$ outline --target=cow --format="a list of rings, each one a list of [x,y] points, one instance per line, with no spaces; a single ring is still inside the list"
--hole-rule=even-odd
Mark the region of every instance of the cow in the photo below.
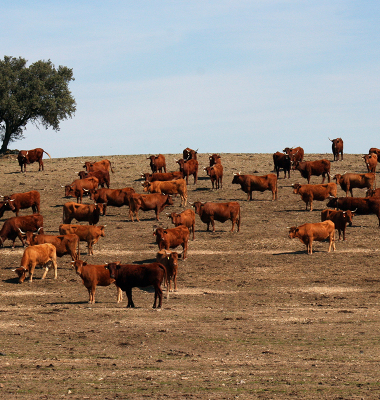
[[[240,232],[241,217],[240,206],[238,202],[232,202],[220,203],[210,202],[202,203],[196,200],[192,205],[199,216],[202,222],[207,223],[207,232],[209,229],[210,222],[215,233],[215,220],[223,223],[228,220],[232,220],[232,225],[231,232],[234,232],[235,223],[237,223],[237,231]]]
[[[173,180],[182,179],[183,175],[181,171],[175,171],[171,172],[161,173],[158,172],[150,174],[151,173],[142,173],[141,176],[146,182],[161,181],[169,181]]]
[[[119,189],[110,189],[104,188],[95,190],[92,197],[94,201],[99,204],[103,204],[103,215],[106,215],[106,211],[108,206],[117,207],[121,207],[125,205],[129,206],[129,195],[132,193],[136,193],[134,189],[130,187]]]
[[[337,187],[336,183],[320,184],[306,184],[302,185],[298,183],[293,185],[293,194],[299,194],[304,202],[306,203],[306,211],[310,204],[310,211],[314,210],[313,209],[313,200],[321,201],[325,200],[331,196],[336,197],[337,195]]]
[[[369,173],[376,173],[376,170],[378,159],[377,155],[374,153],[373,153],[366,155],[362,156],[362,157],[364,160],[366,166]]]
[[[190,232],[192,231],[192,240],[194,240],[195,222],[195,212],[191,209],[187,209],[179,213],[173,212],[167,216],[170,219],[175,226],[183,225],[187,227],[188,227]]]
[[[3,247],[5,240],[12,240],[13,242],[12,248],[16,247],[15,246],[15,241],[17,237],[21,240],[23,246],[25,246],[25,242],[23,236],[24,232],[31,231],[35,232],[39,230],[43,233],[43,216],[39,214],[34,214],[27,216],[13,217],[6,220],[3,225],[0,231],[0,247]]]
[[[172,181],[161,181],[145,182],[142,184],[144,192],[155,193],[175,194],[179,194],[181,198],[181,206],[186,206],[187,202],[187,185],[184,179],[179,179]]]
[[[154,210],[156,215],[156,220],[159,221],[159,215],[163,210],[167,206],[173,205],[173,201],[170,195],[166,194],[159,193],[143,194],[131,193],[129,196],[129,215],[133,223],[134,220],[134,214],[139,223],[138,210],[149,211]]]
[[[45,270],[41,279],[43,280],[45,278],[49,268],[47,264],[51,262],[54,267],[54,279],[57,279],[57,272],[56,249],[54,245],[50,243],[46,243],[44,244],[40,244],[35,246],[27,247],[24,251],[21,261],[21,266],[14,270],[19,278],[19,283],[23,283],[26,277],[26,272],[30,273],[29,274],[29,283],[32,283],[32,280],[35,268],[38,264],[44,266]]]
[[[194,178],[194,184],[198,183],[197,182],[198,176],[198,168],[199,164],[197,160],[196,159],[184,160],[186,159],[181,159],[179,160],[175,160],[178,165],[179,163],[179,168],[182,173],[184,179],[186,176],[186,184],[188,184],[188,179],[191,174]]]
[[[106,225],[88,225],[66,224],[61,224],[59,227],[59,233],[62,235],[68,235],[75,234],[79,239],[79,241],[87,242],[88,251],[88,255],[93,255],[93,247],[98,241],[100,237],[104,237],[105,235],[104,228],[105,230]],[[78,255],[80,254],[78,249]]]
[[[83,168],[85,168],[87,172],[92,172],[100,170],[111,171],[113,174],[114,172],[114,171],[109,160],[106,159],[104,160],[93,162],[85,162]]]
[[[280,152],[273,153],[274,170],[277,174],[277,178],[279,178],[279,173],[281,168],[284,172],[284,179],[286,178],[287,172],[288,174],[288,178],[290,178],[290,176],[291,164],[292,164],[290,156],[288,154],[284,154]]]
[[[292,167],[293,170],[298,170],[303,178],[307,179],[309,185],[310,182],[311,175],[318,176],[322,175],[322,185],[324,182],[327,174],[328,182],[330,182],[330,161],[324,159],[321,160],[311,161],[299,162],[295,162]]]
[[[289,238],[293,239],[298,237],[300,241],[306,245],[308,254],[312,254],[312,247],[313,241],[323,241],[329,237],[329,247],[328,252],[330,252],[332,247],[335,252],[335,226],[333,222],[329,220],[323,222],[313,223],[306,223],[297,227],[295,226],[289,228]]]
[[[60,235],[46,235],[42,233],[35,233],[27,230],[26,235],[26,244],[32,246],[46,243],[50,243],[54,245],[56,249],[56,253],[57,257],[62,257],[65,255],[70,255],[73,260],[77,260],[79,255],[79,240],[78,236],[74,234]]]
[[[211,167],[217,164],[221,164],[221,156],[218,154],[214,153],[209,155],[209,161],[210,165],[209,166]]]
[[[132,287],[145,287],[153,285],[155,290],[155,295],[153,308],[156,308],[158,297],[158,308],[161,308],[162,304],[162,295],[161,282],[165,279],[166,281],[166,270],[163,264],[155,262],[156,263],[138,265],[128,264],[117,263],[108,263],[105,268],[110,271],[110,278],[115,279],[115,283],[121,290],[126,292],[128,300],[127,308],[134,308],[135,306],[132,297]]]
[[[380,188],[376,189],[368,189],[366,192],[365,196],[368,197],[380,197]]]
[[[98,185],[99,186],[103,188],[105,184],[109,189],[110,185],[110,176],[109,171],[104,170],[100,169],[95,171],[89,172],[82,171],[78,172],[78,176],[82,179],[93,177],[97,178],[99,182]]]
[[[232,182],[232,184],[240,184],[241,188],[243,192],[247,193],[247,201],[252,200],[252,191],[258,191],[263,192],[269,189],[272,193],[272,201],[277,199],[277,178],[275,174],[268,174],[263,176],[247,175],[242,175],[239,173],[234,175]]]
[[[15,212],[18,217],[20,209],[24,209],[31,208],[33,213],[40,213],[40,194],[37,190],[33,190],[28,192],[22,193],[16,193],[9,196],[0,196],[5,198],[0,204],[0,218],[3,216],[4,212],[9,210]]]
[[[347,224],[352,227],[352,219],[356,213],[349,211],[351,210],[344,211],[338,210],[326,209],[321,212],[321,221],[330,220],[335,223],[335,229],[337,229],[339,234],[339,240],[341,240],[341,232],[343,232],[343,241],[347,240],[346,239],[346,235],[345,233]]]
[[[379,159],[380,155],[380,149],[376,148],[370,148],[368,153],[370,153],[368,154],[374,153],[376,154],[378,159]]]
[[[78,203],[82,203],[83,195],[85,194],[89,194],[91,199],[94,192],[99,185],[99,180],[94,177],[90,177],[82,179],[78,179],[69,185],[65,185],[65,197],[76,197]]]
[[[167,289],[170,293],[171,289],[171,281],[173,281],[174,287],[174,292],[178,291],[177,290],[177,283],[178,261],[178,253],[173,251],[165,250],[167,249],[163,249],[158,251],[156,255],[156,262],[157,262],[165,266],[167,274]]]
[[[341,159],[343,162],[343,141],[341,138],[337,138],[332,140],[329,137],[329,139],[332,143],[332,152],[334,157],[334,161],[339,161],[339,154],[341,154]]]
[[[212,189],[214,189],[214,184],[216,189],[222,188],[223,171],[223,167],[222,164],[216,164],[211,167],[208,167],[204,168],[207,174],[210,178],[212,185]]]
[[[63,224],[70,224],[73,218],[79,221],[87,221],[91,225],[96,225],[99,221],[99,217],[103,210],[103,204],[80,204],[73,202],[68,202],[63,205]]]
[[[303,160],[304,154],[304,150],[302,147],[298,147],[292,148],[287,147],[282,151],[286,154],[289,155],[292,163],[293,164],[297,162],[302,162]]]
[[[161,173],[164,172],[166,173],[166,165],[165,156],[161,154],[160,154],[157,156],[152,155],[146,159],[150,160],[150,165],[152,172],[152,173],[159,172]]]
[[[164,249],[168,250],[171,248],[175,248],[179,246],[183,247],[182,259],[185,260],[187,256],[188,245],[189,235],[190,235],[189,230],[186,226],[182,225],[173,228],[167,228],[165,229],[161,227],[157,227],[153,233],[154,236],[156,236],[156,242],[160,250]]]
[[[346,193],[346,197],[348,197],[348,193],[350,192],[352,198],[353,196],[352,188],[365,188],[372,189],[375,183],[376,177],[375,173],[364,173],[360,174],[352,173],[346,173],[342,175],[340,174],[336,174],[333,179],[335,179],[337,184],[339,184],[342,190]]]
[[[196,150],[191,149],[187,147],[187,148],[183,150],[183,159],[186,161],[192,159],[197,160],[197,155],[198,149]]]
[[[115,279],[111,278],[109,270],[106,269],[107,264],[98,265],[90,264],[84,261],[80,260],[76,260],[72,262],[72,265],[75,270],[77,275],[79,275],[82,280],[83,285],[87,288],[89,295],[89,299],[88,303],[93,304],[95,303],[95,298],[96,286],[108,286],[115,282]],[[122,302],[122,290],[115,284],[117,288],[117,303]]]
[[[36,162],[40,163],[39,164],[39,171],[44,170],[44,166],[42,158],[43,158],[43,153],[47,154],[51,160],[51,156],[45,151],[41,148],[35,148],[37,149],[29,150],[23,150],[19,151],[18,156],[18,161],[19,165],[21,168],[21,172],[26,172],[26,164],[30,164]]]

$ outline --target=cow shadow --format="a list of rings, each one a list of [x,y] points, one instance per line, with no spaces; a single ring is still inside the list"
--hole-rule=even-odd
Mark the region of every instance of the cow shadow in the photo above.
[[[156,262],[156,258],[149,258],[151,259],[140,260],[134,261],[131,263],[139,265],[152,263],[155,262]]]
[[[18,279],[19,279],[16,275],[14,278],[10,278],[3,280],[4,283],[15,284],[19,284]]]

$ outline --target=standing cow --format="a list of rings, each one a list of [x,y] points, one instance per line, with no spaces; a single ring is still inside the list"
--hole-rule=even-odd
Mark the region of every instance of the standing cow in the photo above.
[[[332,152],[334,157],[334,161],[339,161],[339,154],[341,154],[341,159],[343,162],[343,141],[341,138],[337,138],[332,140],[329,137],[329,139],[332,143]]]
[[[37,149],[29,150],[23,150],[19,151],[18,156],[18,162],[21,168],[21,172],[26,172],[26,164],[30,164],[36,162],[40,163],[39,164],[39,171],[44,170],[44,166],[42,158],[43,158],[43,153],[47,154],[51,160],[51,156],[45,151],[41,148],[35,148]]]

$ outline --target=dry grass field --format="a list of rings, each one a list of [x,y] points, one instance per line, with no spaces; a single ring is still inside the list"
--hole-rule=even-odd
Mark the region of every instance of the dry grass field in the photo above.
[[[272,154],[221,154],[224,171],[223,189],[215,191],[201,168],[197,185],[189,178],[189,201],[239,201],[242,212],[241,232],[230,233],[231,223],[216,223],[216,233],[208,232],[197,215],[195,240],[189,242],[188,259],[179,263],[178,291],[163,300],[163,310],[152,309],[154,295],[151,288],[132,289],[136,309],[126,309],[126,299],[117,305],[115,286],[97,288],[95,304],[87,304],[88,293],[71,267],[69,255],[58,259],[58,280],[53,280],[53,271],[49,271],[45,280],[41,281],[42,269],[37,269],[32,283],[18,284],[13,268],[19,267],[23,249],[17,239],[15,251],[8,240],[0,251],[0,396],[4,399],[235,399],[374,399],[380,397],[379,346],[380,318],[380,278],[379,259],[380,231],[376,215],[355,216],[352,227],[347,227],[347,241],[336,241],[336,252],[328,253],[328,242],[315,242],[313,255],[307,255],[305,246],[300,241],[288,239],[288,226],[320,221],[320,214],[327,202],[315,202],[313,212],[307,211],[299,196],[292,193],[291,183],[304,182],[298,171],[292,172],[290,179],[283,179],[282,171],[278,183],[278,201],[271,201],[271,192],[255,193],[250,203],[239,187],[231,184],[234,172],[263,175],[273,171]],[[58,234],[58,227],[62,220],[62,205],[68,201],[61,186],[73,181],[87,159],[71,158],[45,160],[45,172],[38,172],[38,164],[29,165],[27,173],[20,173],[15,155],[0,159],[0,195],[36,190],[40,191],[45,233]],[[87,256],[85,245],[81,242],[81,259],[100,264],[107,262],[141,263],[154,261],[157,248],[152,232],[155,221],[153,212],[140,213],[141,223],[129,221],[127,207],[109,208],[108,216],[101,217],[100,224],[106,224],[106,235],[94,247],[94,256]],[[111,177],[111,188],[132,187],[142,193],[140,173],[149,171],[148,155],[108,156],[115,170]],[[360,155],[345,155],[342,162],[332,162],[331,173],[367,172]],[[161,216],[161,224],[171,226],[164,212],[181,211],[180,200],[177,196],[172,207],[165,209]],[[173,158],[179,158],[179,154],[166,154],[168,170],[178,170]],[[305,154],[305,160],[332,159],[332,154]],[[208,154],[199,154],[199,162],[202,167],[208,164]],[[353,194],[363,198],[365,189],[356,189]],[[0,224],[14,214],[6,212]],[[321,178],[313,177],[311,183],[321,183]],[[344,195],[339,187],[338,195]],[[24,210],[21,215],[31,214]]]

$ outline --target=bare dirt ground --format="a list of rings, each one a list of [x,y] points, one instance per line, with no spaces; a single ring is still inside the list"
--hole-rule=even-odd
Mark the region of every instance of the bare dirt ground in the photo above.
[[[320,221],[320,211],[326,207],[326,202],[314,202],[315,211],[307,212],[299,196],[292,193],[291,183],[304,182],[297,170],[287,179],[280,175],[278,201],[271,202],[271,192],[254,193],[254,201],[247,202],[245,193],[231,183],[234,172],[266,174],[273,170],[271,154],[222,154],[225,175],[222,190],[212,191],[210,182],[202,170],[197,186],[190,178],[189,201],[239,201],[242,211],[242,224],[240,233],[230,233],[231,223],[216,223],[216,233],[206,232],[206,228],[197,215],[195,240],[189,242],[188,260],[180,262],[178,283],[179,290],[163,300],[163,310],[152,310],[154,293],[148,288],[132,290],[136,309],[126,309],[126,300],[117,305],[115,286],[97,288],[95,305],[89,305],[87,291],[70,266],[70,256],[58,259],[58,280],[54,280],[52,271],[41,281],[42,269],[37,269],[32,283],[18,284],[13,269],[19,266],[23,250],[19,241],[14,251],[9,240],[0,251],[0,396],[5,399],[95,399],[165,399],[290,399],[372,399],[380,397],[379,348],[380,317],[379,228],[376,216],[356,216],[352,227],[348,228],[346,241],[337,241],[335,253],[327,253],[328,242],[315,243],[313,255],[306,255],[306,247],[297,240],[289,240],[287,226]],[[40,191],[46,233],[57,234],[62,218],[62,206],[65,202],[63,185],[72,182],[86,160],[78,158],[45,160],[45,172],[39,172],[36,164],[29,165],[27,173],[20,173],[14,155],[0,160],[0,195],[36,189]],[[109,215],[101,217],[100,224],[107,224],[106,235],[94,248],[94,257],[87,256],[85,245],[81,242],[81,258],[92,263],[119,261],[127,263],[151,262],[158,251],[152,233],[155,212],[140,213],[141,223],[130,222],[127,208],[109,208]],[[149,172],[147,155],[109,157],[116,171],[111,177],[111,188],[131,186],[141,193],[140,172]],[[344,155],[344,161],[332,163],[332,173],[366,172],[360,155]],[[331,154],[306,154],[305,160],[332,159]],[[173,155],[166,155],[168,170],[177,170]],[[200,166],[207,166],[208,154],[199,154]],[[176,197],[174,206],[164,211],[180,211],[180,199]],[[160,215],[164,225],[169,225],[165,212]],[[353,195],[364,196],[364,189],[356,189]],[[321,183],[321,178],[313,177],[311,183]],[[14,214],[6,212],[0,223]]]

